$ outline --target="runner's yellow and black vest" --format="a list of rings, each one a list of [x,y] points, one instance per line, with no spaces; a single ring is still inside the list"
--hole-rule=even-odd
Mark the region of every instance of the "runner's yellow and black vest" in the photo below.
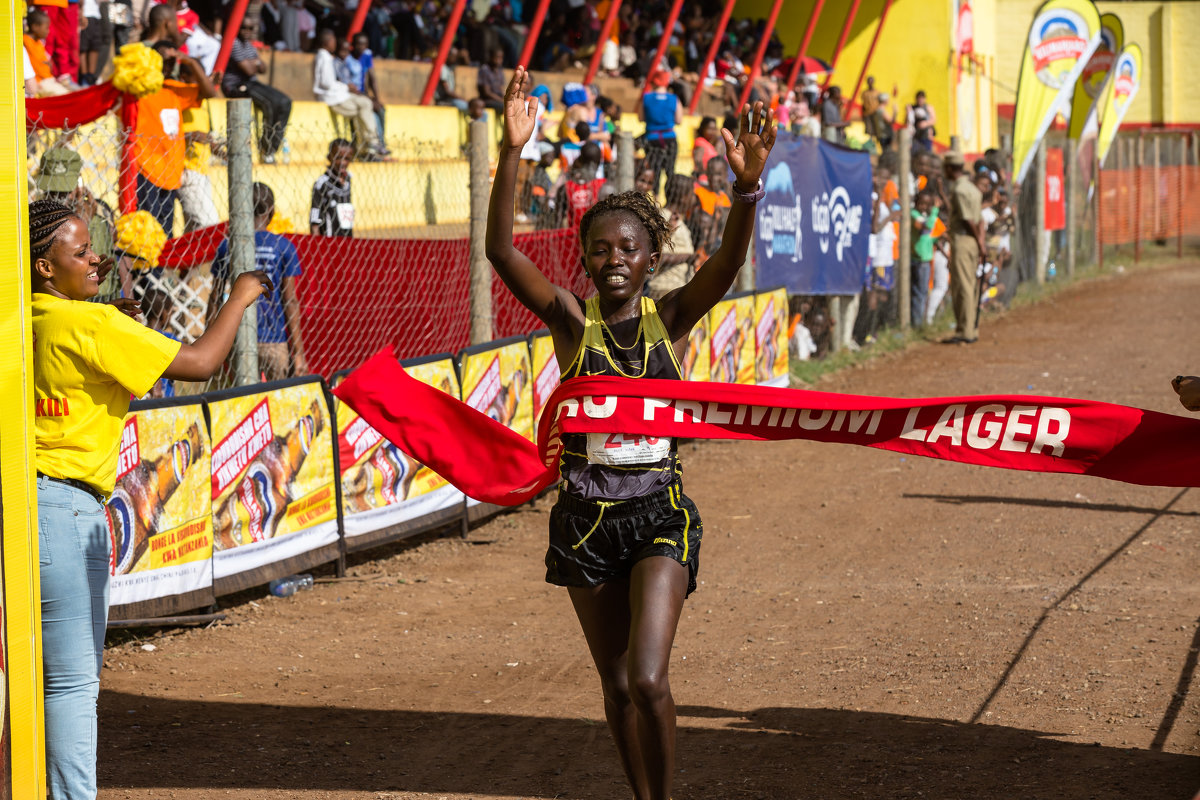
[[[561,488],[573,495],[591,500],[623,500],[650,494],[668,487],[681,473],[674,439],[614,434],[569,434],[564,437],[564,451],[560,464]],[[572,362],[563,372],[563,380],[578,376],[618,376],[631,378],[682,379],[682,372],[666,330],[653,300],[643,295],[637,339],[627,348],[618,343],[600,314],[598,296],[585,300],[585,324],[580,348]]]

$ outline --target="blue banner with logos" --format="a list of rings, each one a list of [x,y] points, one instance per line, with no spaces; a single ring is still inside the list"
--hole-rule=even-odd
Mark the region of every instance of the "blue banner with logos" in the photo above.
[[[839,147],[813,137],[795,136],[781,131],[767,165],[764,180],[766,195],[758,205],[755,232],[757,288],[785,286],[790,293],[814,295],[854,295],[862,289],[868,258],[868,238],[871,226],[872,175],[869,153]]]

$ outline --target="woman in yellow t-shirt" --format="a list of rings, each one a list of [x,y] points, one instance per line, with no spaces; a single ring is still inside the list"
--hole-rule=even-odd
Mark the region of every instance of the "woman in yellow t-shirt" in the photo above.
[[[63,205],[43,199],[30,205],[35,446],[37,476],[47,763],[50,795],[55,800],[96,797],[96,705],[108,606],[110,538],[103,500],[113,490],[119,442],[131,396],[145,395],[160,377],[190,381],[207,380],[231,351],[242,313],[262,294],[272,289],[269,277],[257,270],[238,277],[227,302],[202,336],[191,345],[178,343],[128,318],[113,306],[84,302],[95,295],[112,262],[93,252],[86,223]]]

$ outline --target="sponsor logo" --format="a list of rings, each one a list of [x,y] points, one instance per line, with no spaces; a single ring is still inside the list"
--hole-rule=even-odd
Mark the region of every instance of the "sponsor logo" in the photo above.
[[[114,574],[125,574],[131,569],[134,550],[135,524],[132,499],[124,488],[118,485],[108,501],[108,508],[113,541],[115,545],[114,560]]]
[[[815,197],[812,202],[811,218],[813,231],[817,236],[822,254],[828,253],[832,244],[837,260],[841,262],[845,253],[849,248],[855,235],[860,232],[862,224],[863,208],[862,204],[852,204],[847,189],[839,186],[830,193]]]
[[[128,419],[123,428],[119,448],[117,471],[117,477],[118,481],[135,468],[140,460],[137,417],[133,416]]]
[[[802,228],[803,210],[799,194],[794,189],[790,168],[786,163],[780,163],[769,171],[765,187],[767,195],[778,202],[768,202],[760,207],[758,213],[758,236],[764,244],[767,259],[789,255],[793,263],[802,259]]]
[[[466,401],[469,406],[478,411],[483,411],[491,406],[502,388],[500,376],[500,362],[498,354],[493,359],[476,386],[468,396]]]
[[[1089,39],[1087,23],[1079,13],[1068,9],[1056,8],[1038,14],[1031,27],[1028,44],[1036,75],[1047,86],[1058,90],[1064,86],[1080,59],[1088,49]]]
[[[1127,54],[1122,54],[1117,64],[1113,98],[1115,103],[1122,104],[1128,103],[1136,92],[1138,87],[1138,76],[1133,58]]]

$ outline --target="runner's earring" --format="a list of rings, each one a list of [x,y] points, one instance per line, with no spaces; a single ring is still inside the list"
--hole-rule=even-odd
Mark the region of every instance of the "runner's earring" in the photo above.
[[[654,267],[650,267],[648,270],[649,273],[653,273],[655,272],[655,268]]]

